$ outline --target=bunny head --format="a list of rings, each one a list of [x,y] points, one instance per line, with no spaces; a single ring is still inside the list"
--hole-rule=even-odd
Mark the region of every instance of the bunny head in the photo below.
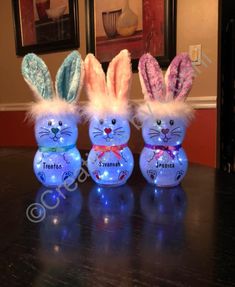
[[[56,78],[55,90],[54,90],[50,74],[46,65],[39,57],[32,53],[25,56],[22,63],[22,73],[25,80],[33,92],[37,102],[32,103],[29,113],[30,117],[35,121],[35,131],[36,139],[39,145],[51,147],[71,145],[75,143],[78,135],[77,125],[78,119],[78,111],[76,103],[81,89],[83,81],[84,69],[83,62],[79,53],[74,51],[66,58],[57,73]]]
[[[158,63],[155,58],[149,54],[145,54],[140,58],[139,65],[139,75],[143,93],[146,102],[140,106],[138,110],[138,116],[143,124],[143,128],[142,131],[145,142],[152,145],[163,145],[168,146],[181,144],[184,138],[187,125],[193,116],[193,110],[185,101],[192,87],[194,73],[191,61],[188,55],[183,53],[174,58],[169,67],[165,75],[165,79]]]
[[[88,54],[85,60],[85,85],[89,101],[89,102],[86,108],[86,112],[90,120],[89,135],[92,142],[97,145],[105,145],[107,146],[123,144],[129,140],[130,134],[130,130],[128,118],[129,116],[128,97],[132,75],[131,64],[129,53],[127,50],[122,50],[110,63],[107,72],[107,80],[105,79],[105,75],[101,65],[97,59],[92,54]]]
[[[63,114],[61,115],[49,114],[40,117],[35,124],[35,132],[36,140],[39,146],[55,147],[72,145],[77,142],[78,133],[76,117],[71,117],[71,115],[67,115]]]

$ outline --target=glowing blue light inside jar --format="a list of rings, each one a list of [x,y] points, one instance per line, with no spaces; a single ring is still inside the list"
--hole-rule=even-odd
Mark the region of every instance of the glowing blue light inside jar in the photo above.
[[[116,116],[107,116],[104,118],[92,117],[89,128],[89,135],[93,145],[88,157],[88,169],[92,178],[97,184],[109,186],[117,186],[125,184],[125,183],[130,176],[133,170],[134,162],[132,154],[127,145],[127,143],[130,137],[130,128],[128,120],[120,116],[114,115]]]
[[[145,146],[141,153],[139,162],[141,171],[146,180],[150,183],[160,187],[175,186],[179,184],[187,172],[188,164],[187,157],[181,145],[184,138],[186,129],[185,122],[181,119],[173,119],[169,117],[165,117],[161,119],[155,119],[151,117],[143,122],[142,134],[145,142]]]
[[[34,158],[34,172],[40,182],[45,186],[59,186],[65,184],[72,184],[76,179],[80,171],[81,165],[81,157],[79,152],[76,147],[76,143],[78,135],[77,124],[76,120],[74,116],[66,115],[49,115],[40,117],[36,120],[35,131],[36,140],[39,148]]]

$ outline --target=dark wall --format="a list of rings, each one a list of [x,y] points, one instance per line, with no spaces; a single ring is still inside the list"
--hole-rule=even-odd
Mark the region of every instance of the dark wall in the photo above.
[[[220,49],[221,53],[220,58],[221,63],[220,80],[221,84],[220,89],[220,96],[219,100],[220,112],[220,156],[221,168],[227,171],[235,171],[235,0],[221,0],[220,17],[221,18],[220,23],[221,38],[220,45],[221,45]]]

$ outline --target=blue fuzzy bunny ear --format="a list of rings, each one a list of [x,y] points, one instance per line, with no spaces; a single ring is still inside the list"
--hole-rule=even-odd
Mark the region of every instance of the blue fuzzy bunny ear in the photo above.
[[[82,87],[83,81],[84,71],[84,67],[83,62],[80,55],[77,51],[73,51],[72,53],[67,56],[57,73],[56,78],[56,91],[58,96],[68,102],[72,102],[76,100]]]
[[[46,65],[43,60],[36,55],[32,53],[26,55],[23,59],[22,64],[22,74],[26,82],[34,93],[40,100],[44,99],[47,100],[52,99],[53,95],[53,90],[51,78],[50,74]]]

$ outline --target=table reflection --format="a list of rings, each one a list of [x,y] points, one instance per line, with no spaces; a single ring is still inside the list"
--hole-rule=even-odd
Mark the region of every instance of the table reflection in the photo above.
[[[60,226],[63,224],[71,223],[77,218],[81,211],[83,201],[81,193],[79,189],[74,184],[74,187],[67,188],[65,187],[49,188],[42,186],[38,191],[36,195],[36,202],[44,209],[46,214],[45,218],[42,223],[44,224],[51,224],[51,226]]]
[[[114,284],[120,284],[120,278],[125,278],[125,284],[132,281],[127,271],[130,267],[131,240],[132,232],[130,221],[134,206],[134,198],[132,190],[128,185],[113,188],[103,187],[96,185],[92,189],[89,195],[89,210],[93,220],[91,235],[91,252],[90,256],[93,267],[92,281],[100,278],[100,272],[112,274]]]
[[[177,264],[178,255],[182,255],[181,250],[185,245],[186,238],[185,233],[184,219],[187,205],[186,194],[181,186],[170,188],[158,188],[147,184],[142,191],[140,200],[141,210],[145,218],[143,225],[142,238],[140,241],[140,250],[142,266],[143,270],[152,270],[161,274],[166,268],[170,268],[171,265]]]
[[[132,190],[128,185],[123,186],[119,187],[103,187],[96,185],[94,185],[89,195],[89,211],[93,218],[95,225],[98,230],[111,230],[116,231],[125,226],[128,222],[128,220],[132,213],[134,205],[134,198]]]
[[[43,187],[38,190],[36,198],[36,202],[46,209],[46,214],[44,219],[40,224],[40,240],[39,257],[42,264],[42,273],[36,278],[35,286],[42,286],[48,279],[48,275],[53,283],[53,281],[63,280],[64,277],[68,277],[68,267],[71,262],[79,262],[80,251],[81,235],[79,220],[79,215],[81,211],[83,199],[80,191],[78,188],[69,190],[64,187],[59,190],[50,188]]]
[[[146,185],[143,190],[141,194],[141,200],[140,198],[141,205],[141,209],[145,217],[148,221],[152,223],[164,224],[176,224],[181,222],[184,218],[185,213],[186,209],[186,194],[181,186],[179,186],[168,188],[161,188],[150,185]]]

